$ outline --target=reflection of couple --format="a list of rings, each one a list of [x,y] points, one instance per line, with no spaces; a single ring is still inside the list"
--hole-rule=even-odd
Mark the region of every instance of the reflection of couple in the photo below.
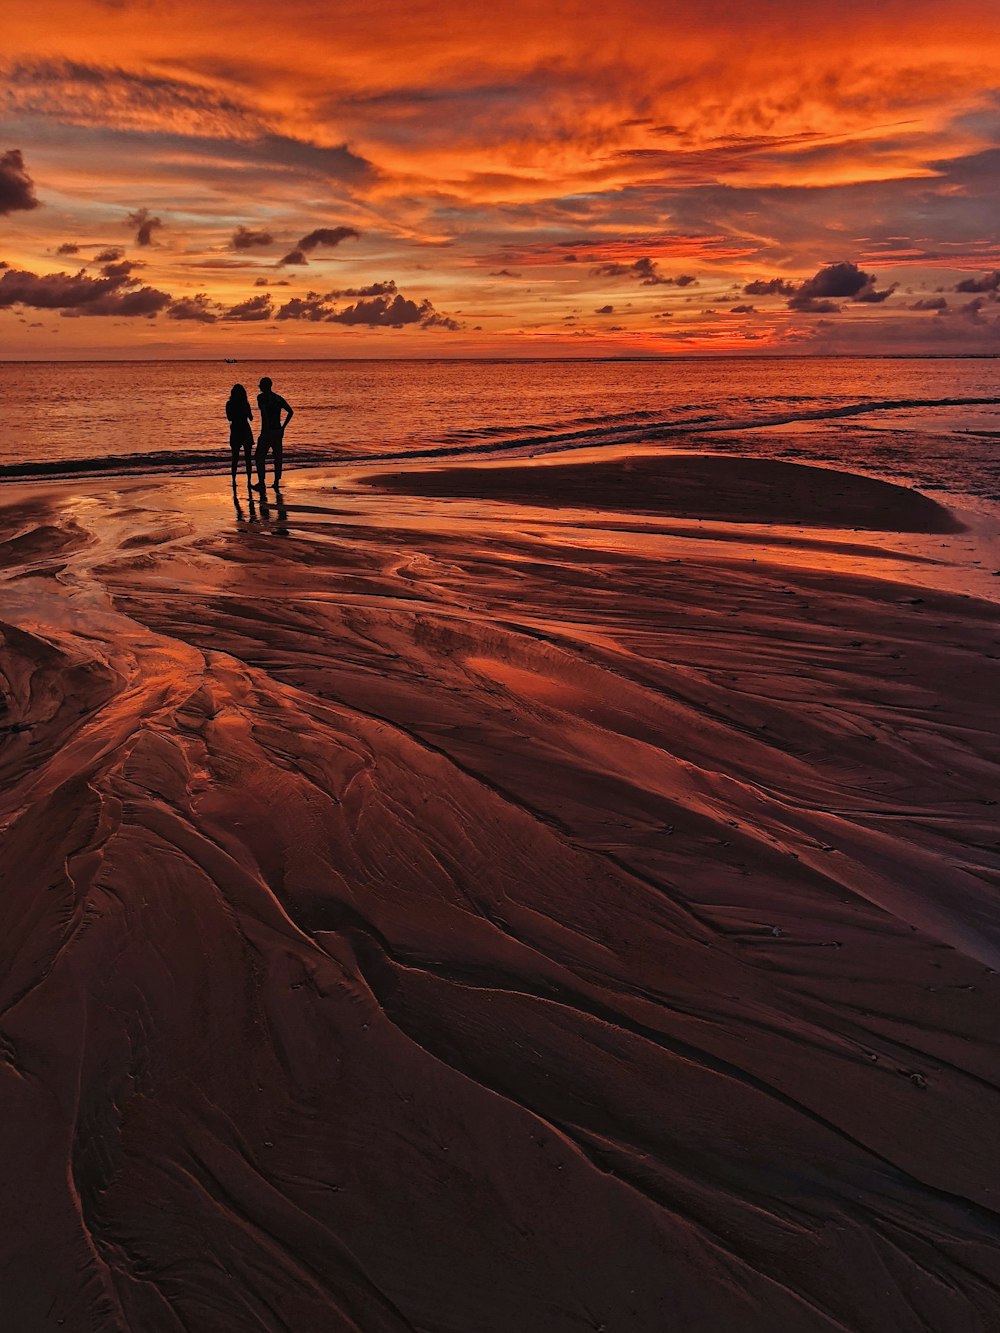
[[[265,470],[268,454],[274,452],[274,486],[279,486],[282,469],[284,431],[294,411],[284,398],[272,391],[272,379],[265,377],[259,381],[260,392],[257,399],[260,416],[260,428],[254,460],[258,478],[257,491],[265,491]],[[244,385],[234,384],[226,406],[226,415],[230,423],[230,436],[232,475],[234,490],[240,453],[244,455],[249,489],[251,485],[251,457],[254,443],[251,423],[253,414]]]

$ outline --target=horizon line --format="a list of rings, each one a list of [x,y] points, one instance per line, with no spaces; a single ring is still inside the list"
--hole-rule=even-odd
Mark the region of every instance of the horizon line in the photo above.
[[[493,363],[557,364],[614,363],[662,363],[704,361],[823,361],[846,360],[882,361],[891,360],[941,360],[1000,359],[1000,352],[797,353],[682,353],[658,355],[530,356],[495,355],[491,356],[353,356],[349,357],[267,356],[230,359],[216,356],[192,357],[171,356],[71,357],[43,358],[0,357],[0,365],[99,365],[156,363],[242,365],[306,362],[320,364]]]

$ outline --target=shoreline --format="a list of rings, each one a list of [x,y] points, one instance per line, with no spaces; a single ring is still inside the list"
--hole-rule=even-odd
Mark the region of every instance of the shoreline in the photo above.
[[[666,1310],[681,1329],[877,1333],[920,1315],[938,1333],[987,1333],[1000,1296],[1000,1222],[992,1150],[1000,1074],[992,1014],[1000,997],[1000,864],[994,795],[1000,778],[1000,580],[973,566],[980,534],[953,528],[938,503],[847,481],[837,496],[798,464],[798,524],[774,522],[773,467],[713,454],[646,455],[611,510],[606,451],[599,459],[401,467],[297,470],[252,509],[223,476],[22,482],[1,507],[0,878],[7,969],[0,984],[3,1171],[24,1212],[9,1240],[12,1315],[27,1329],[54,1312],[159,1333],[181,1322],[199,1328],[238,1293],[299,1328],[574,1333],[582,1326],[661,1333]],[[885,499],[931,531],[851,529]],[[665,505],[684,477],[686,514],[643,513],[657,467]],[[564,508],[536,503],[562,468]]]
[[[574,448],[570,461],[564,452],[508,457],[412,459],[396,456],[377,467],[363,455],[341,462],[286,466],[285,489],[331,492],[343,503],[359,506],[359,515],[372,505],[398,504],[406,522],[423,525],[418,515],[428,503],[443,502],[451,516],[466,510],[474,517],[489,513],[503,523],[511,510],[490,479],[511,470],[588,469],[593,465],[648,464],[711,466],[724,471],[729,463],[766,474],[772,469],[827,474],[874,484],[874,496],[900,492],[950,516],[953,532],[939,534],[871,529],[874,546],[853,524],[838,530],[826,515],[815,528],[806,512],[799,523],[781,524],[766,514],[732,514],[730,523],[694,512],[685,515],[656,509],[558,505],[538,492],[532,501],[526,493],[518,507],[542,522],[566,522],[572,528],[632,531],[637,538],[721,543],[730,546],[758,543],[767,548],[780,547],[786,559],[825,549],[845,555],[872,556],[885,566],[899,561],[899,580],[994,602],[1000,600],[997,549],[1000,538],[1000,503],[978,500],[974,509],[966,506],[977,497],[931,495],[878,472],[850,472],[825,461],[807,464],[696,450],[615,444]],[[198,508],[218,506],[224,516],[232,497],[228,471],[219,466],[212,471],[177,474],[126,472],[7,479],[6,492],[17,505],[25,497],[148,491],[153,511],[176,492],[179,503],[189,493]],[[464,497],[455,489],[451,474],[483,477],[482,495]],[[237,493],[246,504],[245,478],[238,473]],[[339,515],[346,524],[354,521],[349,511]],[[663,545],[665,559],[676,554]],[[827,529],[825,538],[808,535]]]

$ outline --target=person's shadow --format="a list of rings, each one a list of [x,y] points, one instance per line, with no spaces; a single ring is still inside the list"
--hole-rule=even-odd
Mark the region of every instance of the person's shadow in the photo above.
[[[289,529],[287,525],[288,513],[281,490],[278,486],[274,484],[273,489],[275,501],[274,508],[274,517],[276,521],[272,522],[272,510],[265,493],[261,493],[259,501],[260,516],[262,521],[272,523],[270,531],[275,535],[289,536]]]
[[[289,529],[287,525],[288,517],[288,511],[286,507],[283,495],[277,483],[276,482],[273,488],[275,499],[276,513],[278,522],[281,526],[275,526],[274,531],[280,535],[289,535]]]

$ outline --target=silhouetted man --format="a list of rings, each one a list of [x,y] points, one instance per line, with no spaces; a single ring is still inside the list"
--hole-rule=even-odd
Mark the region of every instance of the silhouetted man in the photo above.
[[[293,410],[284,398],[273,392],[271,378],[265,377],[259,381],[260,392],[257,399],[261,423],[255,455],[255,461],[258,478],[258,490],[263,491],[265,487],[265,470],[268,454],[273,451],[274,461],[274,486],[278,485],[281,477],[283,453],[283,432],[293,415]],[[282,412],[287,413],[282,421]]]

